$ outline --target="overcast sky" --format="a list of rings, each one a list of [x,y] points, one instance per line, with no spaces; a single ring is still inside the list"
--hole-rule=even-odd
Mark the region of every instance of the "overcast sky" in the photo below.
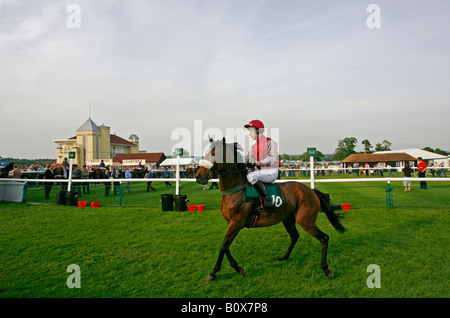
[[[108,1],[0,0],[0,157],[56,158],[56,145],[52,140],[72,137],[89,116],[99,125],[111,126],[111,132],[125,138],[135,133],[141,140],[141,149],[169,154],[176,141],[170,139],[172,132],[181,126],[193,132],[195,120],[201,120],[203,129],[213,127],[222,130],[241,127],[252,119],[261,119],[268,128],[278,128],[280,153],[297,154],[305,152],[307,147],[315,147],[323,153],[334,153],[339,138],[354,137],[358,139],[358,150],[362,150],[361,140],[367,139],[374,145],[388,139],[394,149],[430,146],[450,151],[450,18],[450,1],[416,0],[367,1],[237,0],[202,0]],[[380,28],[368,28],[367,20],[375,11],[366,12],[371,3],[379,5],[380,17]],[[80,10],[80,20],[75,14],[69,4],[76,4]]]

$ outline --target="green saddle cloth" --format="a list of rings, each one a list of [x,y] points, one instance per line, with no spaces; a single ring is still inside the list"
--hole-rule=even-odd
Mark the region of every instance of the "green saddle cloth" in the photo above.
[[[274,208],[281,208],[284,202],[284,201],[281,189],[278,184],[274,183],[276,184],[270,184],[265,186],[265,188],[268,194],[268,195],[270,199],[271,197]],[[253,186],[249,185],[246,188],[246,192],[244,200],[246,202],[251,202],[255,204],[260,204],[261,202],[260,196],[258,192]]]

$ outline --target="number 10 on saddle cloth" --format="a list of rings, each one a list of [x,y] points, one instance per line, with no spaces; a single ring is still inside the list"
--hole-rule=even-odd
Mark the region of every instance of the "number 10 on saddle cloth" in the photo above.
[[[273,206],[276,210],[282,207],[283,203],[283,199],[282,192],[278,184],[269,184],[265,186],[268,195],[272,200]],[[252,186],[251,187],[250,185],[246,187],[246,192],[244,200],[246,202],[250,202],[254,203],[256,207],[261,204],[261,199],[259,194],[256,189]]]

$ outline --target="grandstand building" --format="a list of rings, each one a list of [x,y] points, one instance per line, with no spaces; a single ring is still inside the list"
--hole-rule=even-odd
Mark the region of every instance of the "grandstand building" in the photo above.
[[[81,125],[76,131],[76,135],[67,139],[60,139],[52,141],[57,144],[56,153],[56,162],[61,164],[64,158],[69,158],[69,152],[75,152],[74,164],[83,165],[83,164],[92,165],[99,165],[102,159],[107,166],[113,164],[113,158],[119,154],[133,154],[146,153],[143,151],[139,150],[139,139],[137,135],[131,134],[128,140],[110,133],[110,127],[103,125],[97,126],[90,117],[86,122]]]

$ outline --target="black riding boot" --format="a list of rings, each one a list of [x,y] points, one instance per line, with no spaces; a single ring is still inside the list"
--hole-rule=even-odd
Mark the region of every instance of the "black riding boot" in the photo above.
[[[269,198],[265,188],[262,182],[260,181],[258,181],[253,185],[260,195],[261,195],[264,209],[269,209],[273,207],[273,204],[271,199]]]

